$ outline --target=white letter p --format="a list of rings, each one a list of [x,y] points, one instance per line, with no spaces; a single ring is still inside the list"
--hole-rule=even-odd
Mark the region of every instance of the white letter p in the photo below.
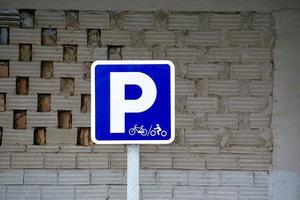
[[[154,82],[147,74],[140,72],[110,72],[110,133],[125,133],[125,113],[137,113],[145,111],[151,107],[155,101],[157,94],[157,90],[156,86]],[[133,99],[125,99],[125,85],[136,85],[140,87],[142,91],[141,96],[137,99],[131,100]]]

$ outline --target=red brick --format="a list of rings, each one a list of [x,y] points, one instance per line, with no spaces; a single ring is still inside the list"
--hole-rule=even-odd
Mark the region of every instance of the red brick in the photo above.
[[[29,78],[27,77],[17,77],[16,82],[16,94],[19,95],[26,95],[28,94],[29,84]]]
[[[77,144],[81,146],[90,146],[94,143],[91,141],[90,132],[90,128],[78,128],[78,131]]]
[[[53,62],[51,61],[42,61],[41,66],[41,78],[49,79],[53,77]]]
[[[9,77],[9,62],[7,61],[0,61],[0,78],[5,78]]]
[[[27,123],[27,112],[23,110],[15,110],[14,113],[14,129],[26,129]]]
[[[51,102],[51,95],[49,94],[38,94],[38,112],[50,112]]]
[[[34,133],[34,144],[37,145],[45,145],[46,143],[46,128],[38,127],[40,128],[35,128]]]

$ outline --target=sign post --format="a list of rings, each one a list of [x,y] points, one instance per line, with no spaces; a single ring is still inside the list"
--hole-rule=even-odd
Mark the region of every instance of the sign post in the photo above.
[[[96,61],[92,64],[91,73],[91,137],[93,142],[97,144],[127,144],[127,200],[139,200],[139,144],[168,144],[174,141],[175,135],[175,70],[172,62],[165,60],[159,61]]]
[[[139,145],[135,144],[130,144],[128,145],[127,146],[127,199],[130,200],[139,200]]]

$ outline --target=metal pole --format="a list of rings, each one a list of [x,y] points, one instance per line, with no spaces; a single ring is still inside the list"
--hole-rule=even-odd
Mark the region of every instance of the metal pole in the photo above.
[[[131,145],[127,145],[127,200],[139,200],[139,145],[133,144],[129,144]]]

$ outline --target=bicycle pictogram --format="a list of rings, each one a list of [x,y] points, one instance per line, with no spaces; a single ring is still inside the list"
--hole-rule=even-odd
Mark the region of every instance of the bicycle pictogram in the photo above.
[[[145,129],[143,125],[139,126],[138,125],[134,125],[134,127],[130,128],[128,132],[132,136],[136,134],[141,134],[143,136],[154,136],[159,135],[163,137],[166,137],[167,133],[167,131],[162,129],[160,126],[160,124],[155,124],[157,125],[153,128],[152,129],[153,125],[150,126],[149,130]]]
[[[137,133],[137,134],[141,134],[143,136],[147,136],[148,131],[142,126],[144,125],[142,125],[139,127],[138,125],[134,125],[134,127],[129,129],[129,134],[133,136],[134,135]]]

